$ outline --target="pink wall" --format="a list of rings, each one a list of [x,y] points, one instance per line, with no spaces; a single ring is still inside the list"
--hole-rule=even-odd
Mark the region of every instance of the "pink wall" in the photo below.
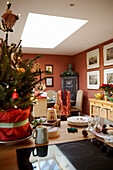
[[[95,69],[91,69],[87,71],[101,70],[100,71],[100,83],[101,85],[104,81],[104,77],[103,72],[104,68],[109,68],[113,67],[113,65],[104,67],[103,64],[103,45],[105,45],[111,42],[113,42],[113,39],[110,40],[104,43],[98,45],[89,49],[74,56],[56,55],[45,55],[45,54],[39,59],[35,62],[40,63],[40,65],[42,70],[45,70],[45,65],[53,65],[53,75],[47,75],[43,74],[43,76],[50,77],[54,77],[54,87],[48,87],[44,90],[48,90],[51,89],[57,91],[60,89],[61,89],[61,80],[60,76],[61,72],[69,70],[68,69],[68,64],[71,62],[74,68],[74,72],[75,71],[79,73],[79,89],[83,90],[84,91],[83,106],[83,113],[85,114],[89,114],[89,108],[90,110],[89,103],[89,98],[92,98],[95,93],[100,92],[99,90],[88,90],[87,87],[87,74],[86,57],[86,52],[90,51],[94,49],[99,48],[100,52],[100,67]],[[33,58],[38,54],[24,54],[24,58]]]
[[[49,90],[49,89],[57,91],[61,89],[61,80],[60,76],[61,72],[69,70],[68,69],[68,64],[71,63],[72,63],[73,59],[73,57],[72,56],[58,55],[43,55],[43,56],[35,62],[40,63],[41,69],[42,70],[44,71],[45,69],[45,65],[53,65],[53,75],[45,75],[45,72],[42,77],[53,77],[54,79],[54,87],[48,87],[44,90]],[[36,54],[23,54],[24,56],[24,58],[28,58],[30,59],[35,57],[36,56],[38,55]]]
[[[88,99],[93,97],[94,94],[101,91],[97,90],[91,90],[87,89],[87,71],[101,70],[100,71],[100,86],[103,82],[104,84],[104,77],[103,72],[104,68],[109,68],[113,67],[113,65],[104,67],[103,64],[103,45],[105,45],[109,43],[113,42],[113,38],[112,40],[110,40],[104,43],[98,45],[85,51],[78,54],[74,56],[73,61],[74,59],[73,64],[74,62],[75,71],[79,73],[79,89],[83,90],[84,91],[83,106],[83,113],[85,114],[89,114],[89,108],[90,110],[89,104],[90,104]],[[100,67],[95,69],[91,69],[87,70],[86,59],[86,52],[90,51],[94,49],[97,49],[95,48],[99,48],[100,52]]]

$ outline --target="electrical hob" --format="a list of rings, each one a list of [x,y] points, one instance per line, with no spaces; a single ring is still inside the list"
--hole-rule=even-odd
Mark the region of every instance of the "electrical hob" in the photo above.
[[[96,138],[91,138],[93,139],[89,139],[71,142],[52,145],[48,145],[32,147],[29,148],[17,149],[17,156],[19,168],[21,170],[77,170],[113,170],[113,148]]]

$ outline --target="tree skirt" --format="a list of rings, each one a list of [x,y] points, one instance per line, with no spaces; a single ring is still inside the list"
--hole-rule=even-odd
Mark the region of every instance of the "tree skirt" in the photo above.
[[[30,115],[30,108],[22,110],[20,109],[11,109],[7,110],[7,112],[6,113],[0,112],[0,141],[5,141],[16,140],[24,138],[30,136],[32,133],[32,129],[30,125],[29,119]]]

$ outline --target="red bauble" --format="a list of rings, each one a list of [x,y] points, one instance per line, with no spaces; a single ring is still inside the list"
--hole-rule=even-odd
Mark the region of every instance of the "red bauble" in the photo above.
[[[13,94],[12,95],[13,100],[14,99],[18,98],[18,92],[17,94],[15,89]]]

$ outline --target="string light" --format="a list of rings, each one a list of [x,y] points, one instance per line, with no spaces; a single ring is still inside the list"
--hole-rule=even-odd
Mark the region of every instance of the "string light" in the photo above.
[[[35,99],[36,104],[38,104],[38,99]]]
[[[9,88],[9,85],[7,85],[6,88]]]
[[[17,108],[16,104],[15,106],[14,104],[14,108]]]

